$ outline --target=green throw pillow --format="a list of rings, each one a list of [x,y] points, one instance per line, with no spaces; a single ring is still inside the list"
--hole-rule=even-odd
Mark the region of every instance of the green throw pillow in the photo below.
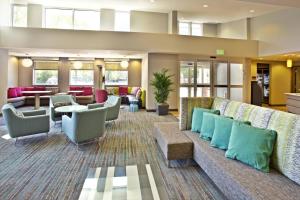
[[[215,116],[215,127],[213,135],[211,141],[211,146],[225,150],[227,151],[230,138],[233,123],[235,120],[231,118],[233,117],[219,116]],[[243,122],[241,122],[249,125],[251,125],[251,123],[247,121]]]
[[[217,116],[216,114],[212,113],[210,113],[204,112],[203,115],[202,128],[201,126],[200,138],[204,139],[205,140],[210,141],[213,136],[214,131],[215,127],[215,116]]]
[[[218,110],[213,110],[201,108],[194,108],[193,111],[192,120],[191,131],[200,133],[201,131],[203,117],[203,113],[206,112],[220,114],[220,111]]]
[[[236,159],[257,169],[264,172],[269,172],[270,157],[273,151],[274,145],[276,138],[277,133],[275,131],[253,127],[240,122],[234,122],[233,125],[229,143],[228,148],[225,154],[226,158]]]

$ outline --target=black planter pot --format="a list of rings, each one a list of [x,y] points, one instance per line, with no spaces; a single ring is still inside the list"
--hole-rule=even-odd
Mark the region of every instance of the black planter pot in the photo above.
[[[159,115],[168,115],[169,109],[169,105],[165,103],[163,104],[157,104],[156,114],[157,113]]]

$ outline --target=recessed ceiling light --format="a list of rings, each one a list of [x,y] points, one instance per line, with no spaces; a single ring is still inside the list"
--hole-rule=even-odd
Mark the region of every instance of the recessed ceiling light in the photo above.
[[[248,11],[251,13],[254,13],[256,11],[252,9],[253,10]]]
[[[259,60],[263,60],[263,58],[259,58]]]
[[[151,3],[154,3],[156,1],[154,0],[150,0]]]
[[[206,4],[204,4],[203,7],[206,8],[209,6]]]

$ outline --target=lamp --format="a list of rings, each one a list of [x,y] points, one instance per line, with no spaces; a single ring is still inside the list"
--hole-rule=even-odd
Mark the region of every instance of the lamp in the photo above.
[[[27,68],[32,66],[33,64],[33,63],[32,59],[28,58],[24,58],[22,61],[22,65]]]
[[[121,64],[120,62],[121,67],[125,69],[128,68],[129,64],[127,60],[123,60],[122,62],[121,60]]]
[[[288,59],[287,62],[287,67],[290,68],[293,66],[293,62],[292,59]]]
[[[78,61],[76,61],[73,63],[73,67],[76,69],[81,69],[83,65],[82,62]]]

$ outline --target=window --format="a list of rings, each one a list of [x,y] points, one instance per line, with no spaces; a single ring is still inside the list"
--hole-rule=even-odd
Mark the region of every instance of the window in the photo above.
[[[65,9],[49,9],[49,8],[45,10],[45,27],[48,28],[69,29],[73,29],[73,10]]]
[[[115,14],[115,31],[130,31],[130,12],[124,11],[116,11]]]
[[[199,23],[192,23],[192,35],[195,36],[203,36],[203,25]]]
[[[12,10],[12,26],[17,27],[27,27],[27,6],[25,5],[13,5]]]
[[[179,34],[182,35],[186,35],[199,36],[203,36],[203,24],[199,23],[185,22],[179,22],[178,27],[179,25]]]
[[[44,69],[46,70],[40,69],[36,69],[34,70],[33,79],[34,80],[33,83],[35,85],[58,85],[58,70],[54,70]]]
[[[74,69],[70,71],[70,85],[94,85],[94,70],[80,69],[81,70]]]
[[[105,85],[128,85],[128,71],[120,70],[106,70],[105,73]]]
[[[179,34],[182,35],[190,35],[190,23],[188,22],[179,22]]]
[[[74,13],[74,29],[87,30],[100,30],[100,13],[99,11],[81,10],[75,10]]]

